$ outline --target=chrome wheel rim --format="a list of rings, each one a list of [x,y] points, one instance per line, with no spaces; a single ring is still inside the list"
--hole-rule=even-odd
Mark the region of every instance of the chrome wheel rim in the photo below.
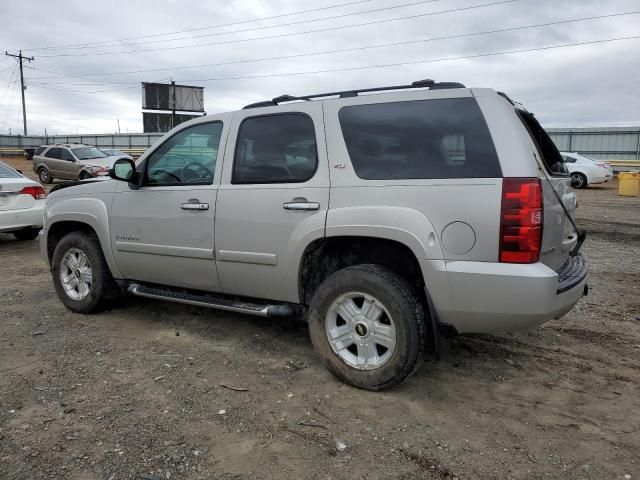
[[[40,172],[40,180],[45,183],[47,182],[49,177],[48,173],[45,169],[41,169]]]
[[[580,188],[583,186],[584,182],[584,177],[582,177],[582,176],[577,174],[572,176],[572,179],[575,180],[576,186],[576,188]]]
[[[91,265],[87,256],[84,252],[76,248],[71,248],[63,256],[60,266],[60,279],[65,292],[70,299],[77,300],[82,300],[88,296],[92,285],[92,272]]]
[[[394,321],[385,306],[377,299],[371,295],[360,292],[349,292],[340,296],[331,304],[326,315],[325,328],[327,339],[333,351],[346,363],[350,366],[360,370],[373,370],[381,367],[389,361],[396,349],[397,337]]]

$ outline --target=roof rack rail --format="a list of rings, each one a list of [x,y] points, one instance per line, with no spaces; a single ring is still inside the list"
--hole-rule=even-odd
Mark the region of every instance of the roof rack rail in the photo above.
[[[245,106],[243,109],[257,108],[271,106],[276,106],[282,103],[297,101],[309,101],[313,99],[327,97],[332,97],[336,96],[342,98],[356,97],[361,93],[378,92],[385,91],[411,89],[416,88],[428,88],[431,90],[442,89],[467,88],[462,83],[454,82],[436,82],[430,79],[426,79],[413,82],[409,85],[401,85],[361,89],[331,92],[301,96],[281,95],[270,100],[253,103]]]

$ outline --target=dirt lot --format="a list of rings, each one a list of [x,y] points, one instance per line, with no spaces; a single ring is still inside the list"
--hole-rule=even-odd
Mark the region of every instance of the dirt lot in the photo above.
[[[0,236],[0,479],[243,479],[300,478],[435,479],[640,478],[640,198],[618,198],[613,185],[579,192],[579,220],[590,232],[585,248],[591,264],[590,294],[566,317],[529,332],[496,336],[462,336],[452,340],[444,360],[425,363],[413,377],[395,390],[377,394],[352,389],[339,383],[321,366],[311,346],[305,326],[140,299],[125,299],[113,310],[93,317],[70,313],[59,303],[35,242],[18,242],[8,235]],[[345,452],[334,451],[335,436],[348,446]]]

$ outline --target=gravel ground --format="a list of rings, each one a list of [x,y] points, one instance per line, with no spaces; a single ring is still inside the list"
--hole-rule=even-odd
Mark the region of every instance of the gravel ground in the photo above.
[[[0,234],[0,479],[277,479],[284,478],[449,479],[536,479],[541,478],[640,479],[640,280],[640,199],[616,197],[615,184],[579,192],[579,221],[591,231],[584,247],[591,264],[590,293],[564,318],[528,332],[490,336],[461,336],[451,340],[443,360],[426,362],[412,378],[394,390],[376,394],[350,388],[336,381],[320,364],[310,344],[305,325],[289,321],[274,321],[128,297],[110,311],[91,317],[69,313],[57,299],[48,272],[38,254],[37,241],[21,242]],[[347,447],[337,452],[336,438]]]

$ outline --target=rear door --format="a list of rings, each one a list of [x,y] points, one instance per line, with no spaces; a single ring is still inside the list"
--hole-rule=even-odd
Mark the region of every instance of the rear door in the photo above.
[[[45,164],[49,171],[52,176],[57,177],[64,176],[64,171],[63,166],[64,162],[62,159],[62,149],[59,147],[52,147],[46,152],[44,156]]]
[[[224,293],[293,302],[299,301],[298,288],[299,262],[305,246],[315,239],[323,237],[329,197],[329,180],[321,102],[309,102],[302,104],[293,104],[288,112],[276,107],[244,110],[235,114],[228,144],[234,147],[225,158],[222,180],[218,195],[216,218],[216,252],[217,268]]]
[[[571,216],[575,221],[576,195],[570,184],[570,179],[562,157],[551,139],[533,115],[523,110],[516,110],[519,116],[527,130],[532,141],[532,146],[542,172],[541,179],[543,190],[544,212],[544,219],[543,236],[540,261],[556,271],[560,270],[569,258],[569,253],[575,246],[577,242],[577,233],[573,227],[559,201],[560,199]]]

